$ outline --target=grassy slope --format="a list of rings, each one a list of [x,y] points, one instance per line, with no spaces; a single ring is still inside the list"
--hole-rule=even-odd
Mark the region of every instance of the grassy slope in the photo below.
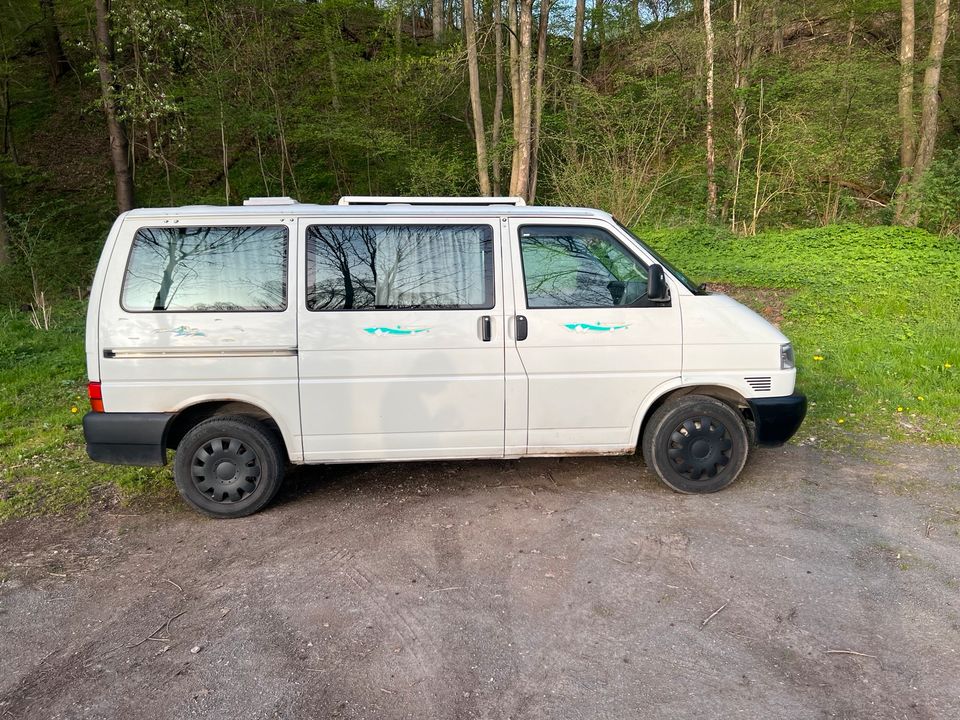
[[[960,243],[918,231],[850,226],[764,234],[754,238],[733,238],[711,229],[640,232],[656,248],[699,279],[753,286],[787,289],[783,328],[796,344],[800,387],[814,403],[802,437],[813,435],[828,443],[863,435],[872,441],[884,438],[960,443]],[[77,302],[56,305],[56,328],[44,333],[32,329],[24,312],[0,313],[0,517],[60,511],[99,502],[121,502],[134,497],[174,495],[168,469],[145,469],[95,465],[85,458],[80,422],[86,409],[83,348],[83,307]]]
[[[885,227],[834,226],[816,229],[765,233],[753,238],[735,238],[712,229],[641,232],[641,236],[697,280],[792,290],[785,294],[786,308],[782,328],[795,344],[799,371],[798,384],[814,403],[802,436],[814,435],[824,441],[858,435],[927,442],[960,442],[960,242],[954,238],[940,238],[919,230]]]

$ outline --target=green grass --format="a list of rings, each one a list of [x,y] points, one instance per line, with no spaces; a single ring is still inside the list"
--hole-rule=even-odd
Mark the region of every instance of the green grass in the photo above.
[[[75,301],[54,305],[54,329],[39,332],[30,325],[28,313],[7,310],[0,314],[0,518],[84,509],[95,501],[110,505],[122,504],[134,498],[172,494],[168,470],[145,469],[94,464],[86,458],[81,423],[82,416],[88,408],[83,347],[84,306]]]
[[[914,230],[844,226],[810,230],[768,233],[752,238],[736,238],[712,228],[645,232],[640,235],[696,279],[786,290],[783,329],[796,344],[800,386],[813,403],[800,437],[816,436],[823,444],[881,443],[885,438],[933,443],[960,443],[960,243]],[[173,498],[169,469],[143,469],[93,464],[85,456],[80,419],[87,408],[83,348],[84,305],[65,301],[55,305],[55,328],[43,333],[32,328],[27,314],[9,310],[0,314],[0,518],[81,510],[95,504],[121,504],[146,498]]]
[[[816,436],[821,442],[885,440],[942,443],[960,443],[960,240],[943,238],[918,230],[890,227],[833,226],[815,229],[765,233],[753,238],[738,238],[712,228],[642,231],[638,234],[696,280],[787,290],[782,328],[795,344],[798,369],[798,389],[807,394],[812,406],[800,436]]]

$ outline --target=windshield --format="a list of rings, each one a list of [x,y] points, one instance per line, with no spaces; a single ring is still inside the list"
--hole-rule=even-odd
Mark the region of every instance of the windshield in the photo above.
[[[687,276],[640,239],[628,228],[614,218],[615,223],[646,251],[652,255],[656,261],[676,278],[689,290],[696,295],[705,295],[707,293],[703,286],[696,283]]]

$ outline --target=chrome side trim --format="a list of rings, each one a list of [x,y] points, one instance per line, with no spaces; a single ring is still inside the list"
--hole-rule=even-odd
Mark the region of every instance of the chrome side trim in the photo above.
[[[103,357],[107,359],[201,358],[250,357],[276,357],[297,356],[298,348],[234,348],[226,349],[207,347],[205,348],[117,348],[104,349]]]

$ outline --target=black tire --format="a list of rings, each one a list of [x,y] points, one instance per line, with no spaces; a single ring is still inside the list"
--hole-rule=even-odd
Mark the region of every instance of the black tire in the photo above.
[[[749,438],[743,419],[726,403],[711,397],[700,395],[686,395],[667,402],[653,413],[644,430],[642,442],[642,453],[648,467],[656,473],[662,481],[677,492],[690,494],[716,492],[726,487],[734,481],[744,467],[749,451]]]
[[[275,495],[281,484],[284,471],[284,453],[277,435],[260,422],[244,416],[222,416],[208,419],[195,425],[182,439],[177,448],[174,464],[174,477],[177,488],[185,501],[201,514],[216,518],[235,518],[249,515],[263,508]]]

